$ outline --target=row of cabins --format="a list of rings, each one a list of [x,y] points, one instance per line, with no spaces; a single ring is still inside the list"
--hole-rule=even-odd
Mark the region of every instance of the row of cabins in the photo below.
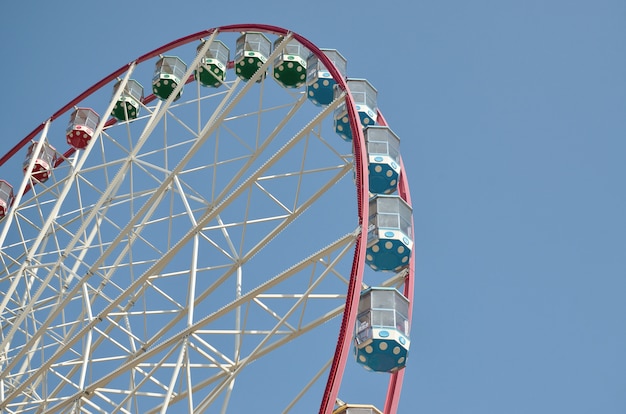
[[[376,272],[399,272],[408,266],[413,247],[412,208],[396,193],[401,172],[399,138],[389,127],[377,125],[377,91],[366,79],[347,79],[347,83],[356,108],[367,144],[370,200],[366,262]],[[395,288],[372,286],[362,291],[354,334],[356,361],[369,370],[383,372],[394,372],[405,367],[409,346],[409,300]],[[273,62],[272,77],[284,88],[297,88],[305,86],[308,99],[317,106],[329,105],[341,91],[329,71],[319,59],[296,40],[278,37],[273,46],[283,48]],[[234,68],[236,75],[246,82],[254,79],[258,82],[267,76],[267,72],[258,74],[258,70],[267,62],[273,45],[263,33],[248,32],[237,38],[234,62],[230,62],[230,49],[222,42],[216,39],[210,44],[193,76],[205,87],[218,87],[226,81],[227,68]],[[179,57],[162,55],[157,62],[152,80],[152,93],[160,99],[167,101],[185,79],[186,65]],[[90,108],[76,108],[71,115],[66,134],[66,143],[78,150],[86,148],[100,123],[100,116]],[[143,86],[134,79],[129,79],[110,114],[119,121],[131,121],[137,118],[144,98]],[[39,154],[34,154],[35,142],[28,149],[24,167],[25,172],[32,158],[36,157],[32,177],[35,182],[44,182],[49,178],[56,161],[56,151],[52,146],[43,145]],[[351,143],[352,137],[347,108],[345,101],[334,112],[334,130],[344,140]],[[8,182],[0,179],[0,219],[5,215],[13,197],[12,188]],[[346,59],[334,49],[323,49],[324,53],[346,79]],[[336,413],[379,413],[374,407],[346,405],[337,409]],[[182,86],[173,99],[178,100],[182,94]],[[119,81],[114,87],[114,95],[121,85]],[[206,45],[201,42],[198,51]]]

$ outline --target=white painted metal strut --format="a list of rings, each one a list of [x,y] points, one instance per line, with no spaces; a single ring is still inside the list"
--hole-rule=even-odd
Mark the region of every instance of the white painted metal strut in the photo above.
[[[86,226],[95,216],[99,208],[107,202],[113,192],[117,190],[130,164],[129,162],[123,164],[120,170],[80,228],[59,259],[44,281],[42,287],[38,290],[28,307],[32,308],[33,304],[42,293],[45,286],[54,275],[61,262],[75,246]],[[180,83],[163,106],[160,101],[157,108],[129,157],[132,159],[133,154],[136,154],[147,139],[158,122],[165,114],[168,107],[173,101],[178,92],[182,89],[184,83]],[[46,222],[44,228],[49,228],[70,188],[75,176],[79,171],[96,139],[92,139],[78,163],[68,179],[62,195],[55,205],[55,209]],[[25,316],[31,309],[27,309],[18,318],[0,346],[4,346],[5,342],[9,341],[15,333],[18,324],[22,322]],[[0,380],[10,372],[11,365],[20,359],[29,347],[25,346],[22,351],[12,361],[7,364],[7,368],[0,376]],[[109,106],[106,113],[110,113],[115,103],[124,89],[124,83],[118,89]],[[42,230],[37,240],[31,248],[31,257],[46,233]],[[98,136],[102,130],[106,118],[103,118],[93,136]],[[44,326],[34,333],[33,338],[45,334],[45,322]],[[127,82],[134,67],[133,63],[123,81]],[[195,66],[191,65],[185,78],[190,76]],[[201,53],[195,58],[199,62]],[[209,42],[203,47],[208,50]],[[48,317],[48,324],[54,318]],[[5,310],[0,305],[0,313]],[[5,402],[0,402],[1,409]],[[56,308],[62,310],[62,305]],[[75,289],[82,284],[78,283]],[[70,295],[65,298],[70,298],[74,295]],[[80,281],[84,282],[86,277]],[[53,313],[55,318],[57,313]]]
[[[277,285],[286,279],[294,275],[307,266],[323,257],[330,252],[334,251],[343,246],[344,253],[352,247],[355,237],[355,233],[349,233],[323,249],[267,282],[245,294],[238,300],[234,301],[211,314],[195,322],[192,326],[188,327],[151,347],[146,347],[131,358],[123,365],[90,384],[88,391],[100,388],[117,376],[137,366],[148,358],[161,352],[179,342],[183,338],[212,322],[229,313],[259,294]],[[289,336],[287,340],[279,340],[258,351],[255,358],[247,357],[254,360],[290,340],[308,331],[334,317],[338,314],[333,312],[322,316],[322,317]],[[87,394],[83,392],[68,397],[67,401],[71,401],[77,398],[89,398]],[[68,403],[64,401],[52,408],[57,412]],[[225,370],[217,376],[229,375],[230,370]]]
[[[165,192],[157,191],[153,195],[136,214],[133,218],[137,219],[143,216],[144,218],[142,222],[138,224],[131,220],[131,222],[127,224],[126,228],[121,230],[118,237],[96,263],[92,264],[92,269],[97,269],[108,254],[120,241],[127,232],[134,228],[138,229],[132,233],[134,238],[142,228],[143,229],[145,223],[151,216],[158,203],[158,198]],[[124,250],[119,254],[117,259],[114,264],[110,267],[110,273],[114,270],[121,259],[126,253],[128,246],[125,246]],[[231,95],[236,91],[236,87],[232,87],[230,93],[225,96],[222,102],[222,106],[229,101]],[[167,187],[168,183],[164,183],[160,186],[163,190]],[[206,125],[210,125],[216,120],[212,118]],[[102,337],[95,343],[94,347],[101,343]],[[208,137],[209,133],[205,133],[204,138]],[[175,170],[171,176],[176,177]],[[69,294],[68,298],[73,297],[73,294]],[[110,275],[106,277],[110,279]],[[74,289],[78,289],[77,285]],[[178,165],[184,165],[183,163]],[[53,395],[57,392],[55,391]]]
[[[71,271],[60,267],[61,271],[68,272],[68,286],[74,280],[79,280],[69,293],[64,291],[58,295],[60,303],[57,308],[44,322],[55,328],[63,327],[63,339],[60,334],[54,337],[59,339],[54,345],[56,350],[48,367],[62,381],[51,394],[44,389],[42,396],[49,405],[40,407],[37,412],[53,412],[48,410],[65,410],[72,409],[71,403],[63,401],[68,396],[60,394],[65,380],[78,390],[73,396],[76,411],[82,408],[85,412],[93,408],[97,411],[104,412],[104,407],[98,407],[97,403],[111,404],[115,408],[113,412],[132,412],[133,402],[137,411],[137,399],[143,396],[157,397],[162,403],[152,412],[164,412],[168,406],[184,399],[190,413],[195,408],[193,392],[202,388],[208,384],[219,382],[221,388],[230,390],[221,392],[225,399],[222,411],[227,408],[234,381],[240,371],[247,363],[264,355],[332,317],[341,314],[343,306],[321,315],[318,319],[304,326],[302,316],[299,323],[288,323],[287,318],[272,309],[264,298],[282,294],[268,293],[263,289],[256,291],[256,295],[242,295],[241,276],[242,265],[263,248],[263,243],[277,235],[322,195],[324,190],[320,190],[298,207],[300,200],[299,184],[293,207],[288,209],[289,202],[281,203],[278,196],[274,196],[261,181],[265,179],[276,178],[281,175],[265,176],[261,175],[254,179],[246,179],[242,185],[235,188],[244,174],[263,151],[259,150],[245,156],[247,163],[217,197],[211,197],[211,202],[216,203],[205,210],[204,214],[196,219],[196,215],[202,210],[193,211],[190,206],[195,202],[208,204],[202,197],[186,193],[183,174],[194,169],[184,169],[186,161],[181,161],[174,170],[169,165],[160,169],[144,160],[127,158],[126,163],[140,163],[159,170],[167,177],[155,191],[145,191],[140,197],[149,199],[140,209],[140,213],[125,227],[114,225],[119,231],[119,237],[100,245],[94,245],[105,251],[102,259],[89,268],[89,272],[81,279],[77,272],[83,262],[87,250],[93,247],[91,237],[85,233],[92,224],[93,235],[97,235],[96,230],[99,226],[82,210],[77,213],[79,218],[92,221],[84,229],[83,239],[76,243],[82,243],[86,240],[85,247],[71,250],[71,257],[76,261]],[[194,243],[189,259],[189,276],[187,280],[187,300],[176,299],[175,295],[167,295],[165,289],[160,290],[156,279],[166,278],[175,275],[180,275],[183,271],[167,269],[169,258],[176,255],[155,259],[150,258],[143,263],[150,268],[137,279],[143,279],[143,284],[133,282],[129,287],[116,283],[114,276],[124,272],[114,268],[119,264],[129,267],[132,280],[143,266],[132,267],[131,259],[123,256],[132,251],[131,247],[136,240],[143,241],[156,251],[161,251],[157,243],[151,244],[147,235],[150,223],[156,223],[162,219],[153,216],[155,206],[161,202],[168,191],[174,193],[173,186],[177,187],[179,196],[184,206],[184,212],[176,212],[176,218],[188,216],[191,222],[190,231],[193,235],[185,234],[173,247],[181,251],[185,244]],[[213,321],[205,318],[196,321],[200,302],[208,298],[217,286],[225,282],[235,279],[235,307],[228,307],[235,315],[235,328],[221,331],[225,335],[231,335],[235,340],[234,356],[228,356],[216,349],[201,343],[200,334],[207,333],[214,334],[214,330],[201,330]],[[288,213],[249,221],[247,211],[243,220],[239,222],[229,221],[224,225],[221,217],[228,217],[222,213],[232,200],[248,191],[256,190],[255,185]],[[109,340],[130,356],[129,360],[121,363],[112,374],[98,378],[93,382],[85,378],[85,371],[91,362],[96,362],[87,355]],[[256,301],[279,322],[273,329],[246,329],[246,318],[242,319],[241,312],[242,306],[252,304]],[[145,342],[138,338],[142,335],[130,324],[132,316],[145,315],[147,319],[159,312],[168,317],[178,312],[170,322]],[[198,269],[198,245],[205,241],[230,254],[226,256],[233,264],[210,266]],[[151,288],[172,303],[172,309],[148,312],[140,309],[131,309],[133,302]],[[244,241],[247,225],[251,223],[277,221],[283,220],[282,224],[266,234],[262,241],[254,245],[252,249],[244,250]],[[110,291],[92,291],[91,298],[103,299],[107,304],[104,310],[97,315],[92,314],[90,298],[87,294],[90,289],[90,277],[95,274],[104,282],[109,282],[108,286],[121,291],[120,296],[108,295]],[[285,339],[279,339],[276,343],[259,345],[256,353],[241,359],[240,339],[246,335],[266,335],[265,341],[274,334],[285,335]],[[199,272],[205,272],[209,269],[212,271],[226,269],[224,274],[213,285],[198,293],[196,283]],[[76,323],[65,321],[66,305],[78,298],[86,304]],[[191,378],[192,369],[200,367],[221,370],[221,374],[193,385]],[[45,367],[30,367],[28,371],[22,368],[21,373],[29,375],[30,385],[34,392],[36,385],[46,380]],[[341,295],[321,295],[309,290],[305,293],[291,294],[290,298],[298,300],[304,311],[307,301],[320,298],[341,297]],[[198,101],[198,126],[197,130],[198,140],[205,134],[205,138],[216,130],[208,129],[211,120],[202,128],[199,98]],[[235,226],[243,226],[242,244],[236,250],[229,233]],[[123,377],[123,373],[128,373],[129,381],[128,389],[113,389],[120,384],[106,386],[109,382]],[[220,246],[209,237],[208,230],[220,230],[226,239],[224,247]],[[350,166],[343,164],[337,167],[338,175],[323,188],[327,189],[348,171]],[[338,276],[341,281],[347,283],[347,279],[341,277],[332,263],[325,262],[327,268],[324,274]],[[31,404],[33,396],[26,396],[30,389],[22,389],[21,393],[10,393],[17,398],[23,398],[24,404]],[[123,335],[128,334],[130,344],[117,344],[115,334],[119,330]],[[189,355],[190,350],[200,353],[207,361],[195,362]],[[306,147],[301,168],[292,174],[302,178],[304,174],[304,158],[306,154]],[[35,350],[43,337],[42,335],[34,341],[28,342],[30,349]],[[172,336],[172,331],[184,325],[183,338],[178,335]],[[157,384],[157,391],[145,392],[144,384],[151,386]],[[97,362],[103,361],[118,361],[121,357],[99,358]],[[222,106],[219,115],[212,119],[217,126],[222,119]],[[306,95],[301,93],[297,105],[307,102]],[[216,219],[218,226],[203,227],[202,223],[209,223]],[[59,367],[73,366],[70,373],[64,373]],[[101,265],[105,263],[104,257],[115,257],[114,263],[106,261],[106,267]],[[181,118],[171,115],[189,131]],[[271,138],[260,143],[261,147],[269,145]],[[131,191],[123,197],[134,197],[138,194]],[[168,378],[158,377],[152,373],[167,374]],[[282,128],[277,126],[271,135],[276,135]],[[232,367],[237,367],[237,374],[230,375]],[[59,314],[64,320],[60,323],[55,322]],[[98,317],[107,327],[98,326]],[[166,223],[172,226],[173,221],[171,215]],[[10,380],[15,380],[14,372],[8,375]],[[286,123],[292,116],[286,116],[282,122]],[[87,326],[81,329],[80,324],[83,320]],[[186,376],[186,385],[181,378],[181,374]],[[298,111],[293,105],[289,113]],[[71,361],[64,362],[70,352]],[[9,406],[12,410],[16,406],[13,401]],[[164,352],[168,355],[157,362]],[[257,140],[261,129],[257,125]],[[174,232],[168,231],[168,241]],[[324,258],[319,256],[319,263],[324,263]],[[4,399],[4,394],[0,394],[0,404]],[[120,404],[119,395],[123,396],[124,400]],[[165,153],[171,148],[166,144]],[[82,358],[78,355],[79,351],[83,351]],[[229,105],[223,112],[228,113]],[[268,163],[268,168],[276,164]],[[170,212],[175,211],[170,204]],[[239,94],[234,100],[240,100]],[[258,112],[260,120],[262,110]],[[315,264],[311,273],[315,273]],[[169,161],[169,157],[166,153],[165,158]],[[179,342],[173,341],[178,336]],[[247,208],[251,208],[248,200]],[[53,240],[59,244],[58,238]],[[82,349],[79,341],[83,341]],[[4,383],[0,379],[0,387]],[[295,402],[301,397],[297,395]],[[200,402],[199,409],[204,405]],[[153,206],[147,207],[151,202]]]
[[[187,237],[201,229],[209,222],[217,217],[230,202],[238,197],[248,188],[261,177],[266,170],[272,166],[275,161],[281,158],[299,141],[303,138],[310,125],[316,124],[335,108],[336,103],[326,108],[293,138],[279,150],[262,166],[251,176],[246,179],[234,192],[228,194],[230,186],[223,190],[218,198],[223,200],[219,204],[212,209],[208,209],[207,211],[197,224],[188,232]],[[202,301],[218,286],[222,284],[232,273],[237,268],[231,268],[226,273],[214,281],[212,285],[196,297],[196,301]],[[167,324],[150,340],[146,342],[145,346],[151,346],[160,335],[168,331],[185,315],[186,311],[184,308],[180,313]],[[252,257],[261,249],[262,245],[258,244],[240,261],[245,261]],[[281,231],[277,230],[265,239],[268,240],[272,238]],[[183,245],[187,242],[188,238],[185,240],[181,239],[178,245]],[[131,287],[127,290],[131,292],[136,289]],[[158,270],[149,269],[149,272],[157,272]],[[171,249],[168,253],[172,253],[175,249]],[[159,267],[163,266],[166,263],[161,263]],[[305,210],[301,208],[300,213]]]
[[[340,254],[336,260],[338,260],[352,248],[356,233],[350,233],[332,243],[328,246],[261,285],[226,306],[196,322],[193,327],[188,328],[181,332],[160,343],[156,347],[137,357],[143,359],[149,357],[148,353],[157,353],[162,351],[162,347],[166,347],[170,341],[181,335],[185,335],[189,332],[199,332],[201,328],[231,312],[266,291],[276,286],[285,280],[297,274],[304,268],[316,262],[329,253],[340,250]],[[228,378],[232,373],[231,367],[238,367],[243,363],[247,364],[278,348],[288,342],[317,327],[340,314],[343,309],[342,305],[297,330],[272,343],[262,347],[257,347],[256,352],[250,354],[238,364],[232,361],[230,367],[205,380],[188,392],[193,392],[204,387],[213,382],[220,380],[228,382]],[[271,332],[275,332],[280,325],[279,323],[269,332],[265,332],[265,337],[271,336]],[[298,303],[302,303],[308,295],[310,289],[301,296]],[[323,279],[331,267],[318,278]],[[192,334],[197,341],[201,339]],[[293,311],[298,307],[294,304]],[[175,398],[183,398],[179,396]]]
[[[260,342],[250,353],[249,355],[236,365],[235,369],[231,370],[229,377],[213,390],[209,394],[198,406],[196,412],[203,412],[232,380],[238,375],[247,364],[257,359],[256,354],[263,350],[268,341],[302,303],[304,303],[308,296],[327,275],[330,272],[328,267],[322,273],[305,291],[303,296],[296,301],[293,305],[283,316],[274,327]],[[333,260],[336,264],[348,251],[351,245],[346,245],[339,255]]]
[[[194,149],[200,145],[210,134],[219,124],[219,122],[214,122],[216,121],[215,117],[219,114],[222,118],[227,114],[229,109],[233,109],[231,108],[237,103],[239,99],[236,98],[230,102],[230,104],[223,114],[218,111],[215,112],[213,117],[207,123],[207,127],[206,125],[205,129],[190,152],[188,154],[185,159],[182,160],[176,170],[173,172],[175,173],[184,165],[190,157],[191,155],[190,154],[194,153]],[[169,179],[170,181],[173,174],[172,174],[163,182],[156,194],[154,195],[161,194],[169,184]],[[244,88],[241,92],[240,90],[240,97],[245,91],[245,89],[250,87],[253,83],[254,79],[252,79]],[[83,278],[77,285],[74,289],[78,288],[81,284],[82,283],[84,283],[86,278]],[[262,68],[254,75],[258,77],[262,71],[267,68],[262,67]],[[160,114],[163,114],[166,109],[167,109],[167,105],[165,105],[165,108],[162,108],[161,111],[156,111]],[[54,357],[45,363],[45,365],[49,366],[53,361]],[[136,153],[138,149],[141,146],[137,145],[134,150],[134,153]],[[171,98],[176,95],[176,91],[174,91],[170,97]],[[142,137],[146,137],[150,134],[146,134],[144,130],[144,134],[142,134]],[[270,59],[268,59],[268,60],[265,65],[265,66],[269,66]],[[113,247],[117,243],[113,243],[108,250],[111,250],[112,245]],[[19,386],[18,389],[14,390],[14,394],[18,392],[19,392]],[[100,261],[102,261],[106,255],[106,254],[101,257]],[[72,293],[66,297],[69,298],[73,297]],[[152,121],[151,125],[155,126],[156,122],[153,122]],[[189,70],[190,72],[193,68],[193,65],[191,66]],[[146,205],[150,205],[150,199],[146,204]],[[66,349],[69,347],[67,346],[66,346],[61,349]],[[166,104],[170,102],[171,102],[171,100],[167,100]],[[103,199],[108,194],[105,193],[105,195],[103,195]],[[14,359],[14,361],[19,360],[19,355],[18,358]],[[37,371],[41,372],[43,368],[43,367]],[[235,86],[234,88],[233,86],[232,91],[236,90]],[[137,217],[142,215],[141,214],[137,214],[136,218]],[[121,232],[120,236],[125,233],[126,232]],[[118,243],[121,238],[122,237],[118,237]],[[226,98],[223,102],[227,102]],[[62,309],[61,305],[58,309]],[[61,354],[57,351],[57,355]],[[205,47],[208,47],[208,44],[206,44]],[[53,318],[48,318],[49,321]],[[277,53],[280,51],[278,50],[275,52]],[[57,315],[53,313],[54,317]],[[0,403],[0,408],[2,405],[2,403]],[[201,57],[201,54],[197,55]],[[131,221],[130,225],[132,223],[132,219]],[[69,345],[69,341],[68,344],[66,345]],[[226,96],[229,97],[229,95]],[[181,86],[183,85],[178,85]],[[96,266],[92,267],[93,268]]]
[[[85,154],[79,160],[75,168],[71,171],[64,187],[38,236],[29,249],[28,254],[9,289],[4,300],[0,304],[0,314],[3,314],[9,297],[12,296],[23,273],[28,266],[55,219],[71,187],[75,177],[83,164],[86,160],[89,153],[93,147],[97,137],[103,129],[106,118],[103,118],[94,132],[94,137],[85,150]],[[11,340],[17,329],[28,313],[32,311],[33,304],[43,292],[44,288],[54,275],[60,264],[60,260],[65,258],[73,245],[67,247],[54,268],[49,273],[42,284],[20,316],[14,322],[12,329],[6,335],[0,348],[4,348],[4,343]],[[119,88],[109,105],[107,109],[107,113],[111,112],[115,103],[121,94],[124,88]],[[41,139],[37,146],[35,154],[39,154],[40,149],[43,144],[44,139]],[[127,81],[134,67],[132,64],[124,81]],[[29,165],[29,173],[32,173],[35,156]],[[75,236],[75,240],[78,240],[78,236],[82,231]],[[4,376],[0,374],[0,379]]]
[[[16,194],[13,201],[14,206],[19,206],[24,193],[31,179],[37,156],[33,156],[30,161],[27,168],[24,172],[24,177]],[[2,230],[0,234],[0,247],[4,246],[4,242],[9,229],[16,213],[16,207],[9,209],[7,216],[5,218]],[[47,140],[48,132],[51,120],[47,120],[42,131],[40,140],[36,145],[34,154],[39,154],[44,144]],[[6,305],[4,299],[1,305],[0,303],[0,314],[2,314]]]

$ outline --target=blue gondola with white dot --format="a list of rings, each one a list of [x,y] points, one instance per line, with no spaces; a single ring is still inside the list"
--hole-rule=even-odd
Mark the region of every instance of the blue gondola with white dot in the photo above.
[[[370,199],[369,212],[368,239],[366,253],[366,263],[373,269],[377,271],[399,271],[408,265],[413,245],[412,232],[412,209],[399,195],[376,195]]]
[[[374,406],[369,404],[346,404],[342,404],[333,411],[333,414],[384,414]]]
[[[376,124],[377,116],[377,90],[372,86],[370,82],[365,79],[348,79],[347,84],[354,101],[361,123],[362,128]],[[349,123],[348,112],[345,102],[334,111],[334,120],[335,130],[337,134],[347,141],[352,141],[352,135]],[[341,93],[341,89],[335,88],[335,95]]]
[[[355,352],[357,361],[369,370],[380,372],[393,372],[405,367],[410,344],[409,335],[409,300],[396,289],[391,287],[370,287],[361,293],[355,330]]]
[[[390,194],[396,191],[401,168],[400,165],[400,154],[399,150],[400,140],[398,136],[387,126],[369,126],[364,130],[364,134],[367,144],[369,167],[369,191],[373,194]]]
[[[328,105],[332,102],[334,95],[334,88],[336,82],[328,70],[318,57],[314,54],[310,54],[307,60],[307,97],[313,103],[318,106],[324,106]],[[328,57],[344,78],[346,77],[347,65],[346,59],[335,49],[321,49],[324,54]]]

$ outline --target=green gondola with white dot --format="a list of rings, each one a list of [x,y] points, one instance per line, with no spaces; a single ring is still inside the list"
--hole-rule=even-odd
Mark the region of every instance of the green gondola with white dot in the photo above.
[[[331,74],[319,58],[314,54],[310,54],[307,60],[307,73],[306,86],[308,99],[317,106],[324,106],[328,105],[332,102],[334,93],[334,87],[336,83]],[[347,61],[336,49],[321,49],[323,53],[327,56],[341,74],[344,79],[346,75],[347,65]]]
[[[259,69],[267,60],[271,51],[271,42],[263,33],[253,32],[245,32],[236,40],[236,51],[234,63],[235,73],[242,79],[246,81],[250,80]],[[259,82],[264,78],[265,73],[256,80]]]
[[[144,97],[143,90],[143,86],[137,81],[133,79],[129,79],[119,97],[112,111],[111,115],[120,121],[124,121],[136,119],[139,113],[139,110]],[[115,95],[123,81],[118,81],[114,87],[113,94]]]
[[[361,292],[355,329],[355,353],[357,361],[369,370],[379,372],[394,372],[405,367],[410,345],[409,334],[409,300],[396,289],[391,287],[371,287]]]
[[[376,124],[377,116],[377,90],[372,86],[370,82],[365,79],[348,79],[347,84],[354,101],[361,123],[362,128]],[[335,132],[346,141],[352,141],[352,134],[348,118],[348,111],[345,103],[337,108],[334,113]],[[335,87],[335,95],[343,92]]]
[[[364,131],[364,134],[368,149],[369,191],[373,194],[390,194],[396,191],[401,168],[400,165],[400,150],[399,152],[400,139],[389,127],[376,125],[367,127]]]
[[[305,84],[306,80],[307,57],[311,53],[304,46],[294,39],[289,39],[282,50],[275,59],[273,63],[273,78],[282,86],[288,88],[297,88]],[[278,37],[274,43],[274,48],[281,46],[284,41],[284,37]]]
[[[379,194],[371,198],[369,203],[370,213],[368,229],[368,239],[366,253],[366,263],[373,269],[377,271],[399,271],[408,265],[413,245],[412,232],[412,208],[399,195],[385,195]]]
[[[179,84],[184,81],[183,77],[187,69],[186,64],[179,58],[175,56],[163,56],[157,61],[154,74],[152,81],[152,88],[154,95],[155,95],[162,100],[167,100]],[[176,102],[181,96],[183,91],[182,88],[174,99]]]
[[[213,87],[218,87],[225,81],[227,66],[230,59],[230,50],[221,40],[214,40],[210,45],[204,56],[201,60],[199,67],[194,71],[195,79],[204,86]],[[197,48],[198,52],[204,45],[204,40]]]

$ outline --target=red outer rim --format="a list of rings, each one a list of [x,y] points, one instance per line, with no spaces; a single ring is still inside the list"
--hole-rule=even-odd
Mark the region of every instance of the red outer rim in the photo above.
[[[404,369],[391,375],[388,386],[387,397],[385,402],[384,411],[385,414],[392,414],[397,412],[404,375]],[[414,285],[415,257],[415,246],[411,253],[411,257],[409,263],[408,274],[406,275],[403,295],[409,299],[409,325],[411,323],[413,307]],[[398,192],[401,198],[410,206],[412,206],[407,175],[402,159],[400,159],[401,173],[398,185]],[[388,126],[388,125],[382,113],[378,112],[377,123],[383,126]],[[413,218],[411,218],[411,227],[415,230]]]
[[[369,186],[367,170],[367,153],[362,129],[357,127],[361,123],[346,81],[328,57],[313,43],[301,35],[277,26],[261,24],[235,24],[203,30],[178,39],[157,48],[139,57],[134,61],[124,65],[90,87],[58,110],[47,120],[43,122],[16,144],[0,158],[0,167],[40,133],[48,121],[53,121],[101,88],[118,78],[134,63],[139,64],[175,48],[211,35],[215,32],[234,32],[257,31],[285,36],[289,34],[317,56],[320,61],[325,65],[340,88],[347,92],[346,102],[353,140],[353,149],[355,160],[358,220],[360,228],[360,234],[356,241],[354,257],[342,321],[335,352],[319,412],[323,414],[330,414],[334,409],[345,367],[352,345],[352,333],[357,313],[365,261],[365,252],[367,237],[367,219],[369,215]],[[397,410],[403,379],[404,369],[391,375],[384,410],[384,414],[394,414]],[[405,281],[405,295],[409,300],[409,324],[411,317],[413,290],[414,256],[413,251],[409,266],[409,273]],[[403,165],[398,190],[401,198],[411,205],[408,183]],[[69,148],[58,161],[58,164],[76,150]],[[378,123],[384,126],[388,125],[379,111]],[[144,99],[144,103],[154,100],[154,96],[149,96]],[[111,125],[116,121],[111,118],[106,125]]]

